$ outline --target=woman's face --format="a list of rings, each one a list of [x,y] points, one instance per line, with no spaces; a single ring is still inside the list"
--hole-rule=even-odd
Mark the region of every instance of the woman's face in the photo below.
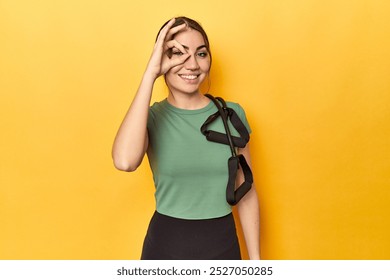
[[[165,77],[167,85],[172,93],[182,93],[189,94],[198,93],[201,84],[209,73],[210,67],[210,56],[205,45],[203,37],[200,32],[188,28],[177,34],[174,39],[181,44],[190,56],[183,64],[172,68],[168,71]],[[176,48],[172,48],[172,57],[182,55],[182,52]]]

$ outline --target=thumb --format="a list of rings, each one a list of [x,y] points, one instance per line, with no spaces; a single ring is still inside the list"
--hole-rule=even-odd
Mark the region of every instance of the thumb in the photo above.
[[[190,56],[188,53],[184,53],[184,54],[178,57],[172,58],[170,61],[170,66],[171,66],[170,68],[183,64],[187,61]]]

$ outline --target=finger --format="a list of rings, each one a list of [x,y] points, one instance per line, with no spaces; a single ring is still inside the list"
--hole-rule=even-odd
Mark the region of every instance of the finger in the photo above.
[[[172,39],[175,34],[187,28],[187,24],[185,23],[182,24],[169,29],[165,38],[165,40],[169,40]]]
[[[172,18],[161,30],[158,36],[156,42],[156,46],[157,44],[161,45],[165,40],[165,38],[168,32],[171,28],[175,22],[177,20],[174,18]]]
[[[177,58],[171,59],[171,63],[172,67],[173,67],[183,64],[187,61],[190,56],[189,54],[183,54],[183,55]]]
[[[167,66],[163,68],[166,68],[163,70],[164,74],[168,72],[171,68],[184,64],[185,62],[190,56],[189,54],[183,54],[182,56],[176,57],[172,59],[170,59],[164,64]]]
[[[187,53],[187,52],[183,46],[183,45],[179,43],[179,42],[175,40],[171,40],[166,43],[164,47],[165,51],[170,49],[175,48],[179,49],[182,53]]]

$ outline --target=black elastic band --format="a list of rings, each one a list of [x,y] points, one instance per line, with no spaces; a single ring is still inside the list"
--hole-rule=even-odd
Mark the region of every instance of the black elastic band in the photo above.
[[[228,161],[228,171],[229,175],[226,192],[226,196],[227,202],[231,205],[236,205],[241,199],[250,189],[253,182],[253,176],[250,168],[246,161],[245,157],[242,155],[237,155],[235,147],[244,148],[249,140],[249,133],[244,125],[234,110],[228,107],[223,99],[219,97],[215,98],[209,94],[205,95],[212,100],[218,109],[218,112],[210,116],[201,127],[201,132],[205,135],[207,140],[224,144],[229,145],[231,150],[232,155]],[[207,126],[214,121],[220,116],[224,125],[226,134],[220,133],[215,131],[207,130]],[[244,176],[244,182],[235,190],[237,172],[240,166],[242,168]],[[232,136],[228,124],[228,118],[239,133],[241,137]]]
[[[226,196],[227,202],[231,205],[236,205],[249,190],[250,190],[253,183],[253,176],[250,168],[246,161],[245,157],[241,154],[235,157],[233,156],[229,158],[228,164],[229,174],[229,178],[226,191]],[[235,191],[237,172],[240,165],[243,171],[245,180]]]
[[[232,136],[230,135],[232,141],[234,146],[241,148],[245,147],[248,142],[250,137],[248,131],[243,123],[237,114],[234,110],[226,106],[225,102],[222,98],[218,97],[218,100],[221,101],[224,107],[221,111],[221,107],[218,101],[210,94],[204,95],[211,99],[218,108],[218,112],[217,112],[210,116],[208,118],[201,127],[202,134],[206,136],[206,139],[213,142],[217,142],[223,144],[230,145],[228,136],[225,134],[211,130],[208,130],[206,127],[220,117],[223,119],[223,117],[228,118],[238,133],[239,133],[240,137]],[[226,112],[222,115],[221,112]]]

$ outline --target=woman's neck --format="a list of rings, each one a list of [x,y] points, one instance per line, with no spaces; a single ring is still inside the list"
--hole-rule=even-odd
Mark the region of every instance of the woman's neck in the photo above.
[[[198,93],[188,94],[174,94],[170,92],[168,95],[167,99],[169,103],[175,107],[182,109],[193,110],[200,109],[208,105],[210,101],[210,100],[202,94]]]

